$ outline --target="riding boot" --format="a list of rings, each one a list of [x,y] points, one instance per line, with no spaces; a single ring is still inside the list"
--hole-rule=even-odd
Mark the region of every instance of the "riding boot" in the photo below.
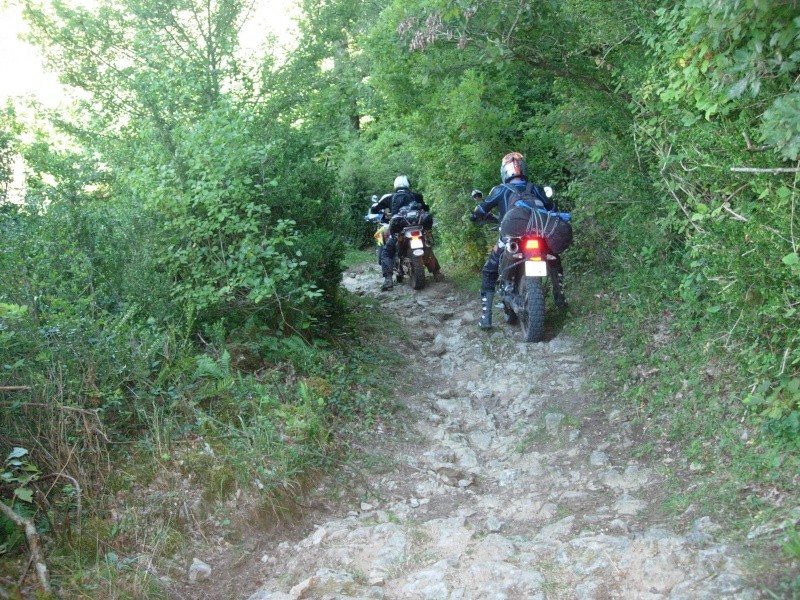
[[[553,293],[554,299],[556,306],[560,309],[566,309],[568,305],[566,298],[563,291],[563,273],[557,273],[554,279],[553,284]]]
[[[441,272],[441,267],[436,257],[432,252],[426,262],[426,266],[429,271],[433,276],[434,282],[441,282],[444,280],[444,276]]]
[[[494,293],[492,292],[481,292],[482,315],[478,326],[482,329],[488,329],[492,327],[492,308]]]
[[[384,276],[384,281],[381,287],[381,291],[385,291],[390,290],[393,288],[393,280],[391,275],[387,275],[389,276]]]

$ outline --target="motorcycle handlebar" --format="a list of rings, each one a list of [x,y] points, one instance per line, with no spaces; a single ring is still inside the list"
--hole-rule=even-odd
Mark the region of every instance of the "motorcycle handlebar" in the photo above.
[[[481,218],[477,218],[472,221],[479,225],[494,224],[499,224],[499,218],[492,214],[487,214]]]

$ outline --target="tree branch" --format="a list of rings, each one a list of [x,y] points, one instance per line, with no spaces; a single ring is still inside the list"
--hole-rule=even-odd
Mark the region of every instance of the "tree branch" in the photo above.
[[[563,78],[573,82],[580,83],[595,91],[606,93],[613,96],[615,91],[604,83],[597,79],[584,75],[579,74],[552,63],[518,53],[514,47],[513,51],[516,58],[523,61],[532,67],[540,70],[555,76]],[[627,94],[619,93],[620,96],[627,98]]]
[[[790,168],[761,168],[739,167],[730,167],[730,172],[763,173],[770,174],[793,173],[800,173],[800,167]]]
[[[76,412],[87,415],[98,416],[98,409],[86,409],[63,405],[45,403],[33,402],[25,402],[17,404],[4,404],[0,403],[0,407],[17,406],[22,407],[55,408],[61,410]],[[1,387],[0,391],[3,391]]]
[[[722,208],[732,215],[732,219],[743,222],[748,222],[747,218],[737,213],[730,208],[730,204],[727,202],[722,203]]]
[[[743,131],[742,133],[746,143],[747,150],[751,152],[760,152],[765,151],[775,146],[767,144],[759,146],[754,146],[747,132]]]
[[[5,503],[0,501],[0,511],[10,520],[22,529],[25,533],[30,551],[31,558],[34,563],[41,588],[44,593],[49,595],[53,593],[49,583],[47,566],[42,556],[41,547],[38,533],[33,522],[29,519],[17,514]]]

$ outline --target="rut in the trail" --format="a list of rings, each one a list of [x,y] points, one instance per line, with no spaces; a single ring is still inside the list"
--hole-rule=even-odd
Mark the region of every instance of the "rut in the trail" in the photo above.
[[[630,458],[631,434],[620,411],[593,410],[591,397],[583,393],[585,369],[578,347],[562,331],[543,344],[519,344],[520,332],[500,323],[490,335],[476,329],[478,302],[444,283],[433,283],[418,293],[403,284],[386,293],[379,293],[380,279],[371,267],[344,275],[344,285],[352,292],[380,295],[382,306],[402,320],[413,345],[420,350],[410,368],[427,376],[429,384],[404,399],[417,421],[404,439],[385,440],[375,450],[393,461],[390,472],[375,476],[367,501],[354,501],[350,511],[331,516],[297,545],[285,542],[266,552],[263,585],[249,600],[328,599],[458,599],[755,598],[759,595],[747,585],[733,549],[716,541],[714,519],[698,515],[690,530],[677,532],[661,527],[655,517],[660,481],[656,471]]]

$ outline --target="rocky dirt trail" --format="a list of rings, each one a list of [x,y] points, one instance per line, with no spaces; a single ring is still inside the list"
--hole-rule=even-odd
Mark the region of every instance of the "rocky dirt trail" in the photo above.
[[[383,459],[360,490],[353,488],[351,505],[315,518],[302,537],[266,548],[261,559],[260,580],[239,596],[250,600],[337,599],[588,599],[621,598],[650,599],[756,598],[760,595],[747,581],[735,548],[721,542],[714,515],[693,514],[677,532],[658,516],[664,488],[657,466],[670,458],[635,459],[636,433],[624,413],[607,406],[588,391],[588,371],[577,342],[563,331],[550,331],[546,343],[521,345],[519,330],[504,324],[500,310],[495,310],[496,327],[490,334],[477,329],[479,302],[446,282],[432,283],[417,293],[404,284],[382,294],[376,265],[364,265],[345,272],[343,283],[350,291],[379,297],[386,311],[399,317],[409,338],[401,343],[412,361],[406,370],[418,374],[418,380],[399,390],[412,423],[376,437],[368,452]]]

